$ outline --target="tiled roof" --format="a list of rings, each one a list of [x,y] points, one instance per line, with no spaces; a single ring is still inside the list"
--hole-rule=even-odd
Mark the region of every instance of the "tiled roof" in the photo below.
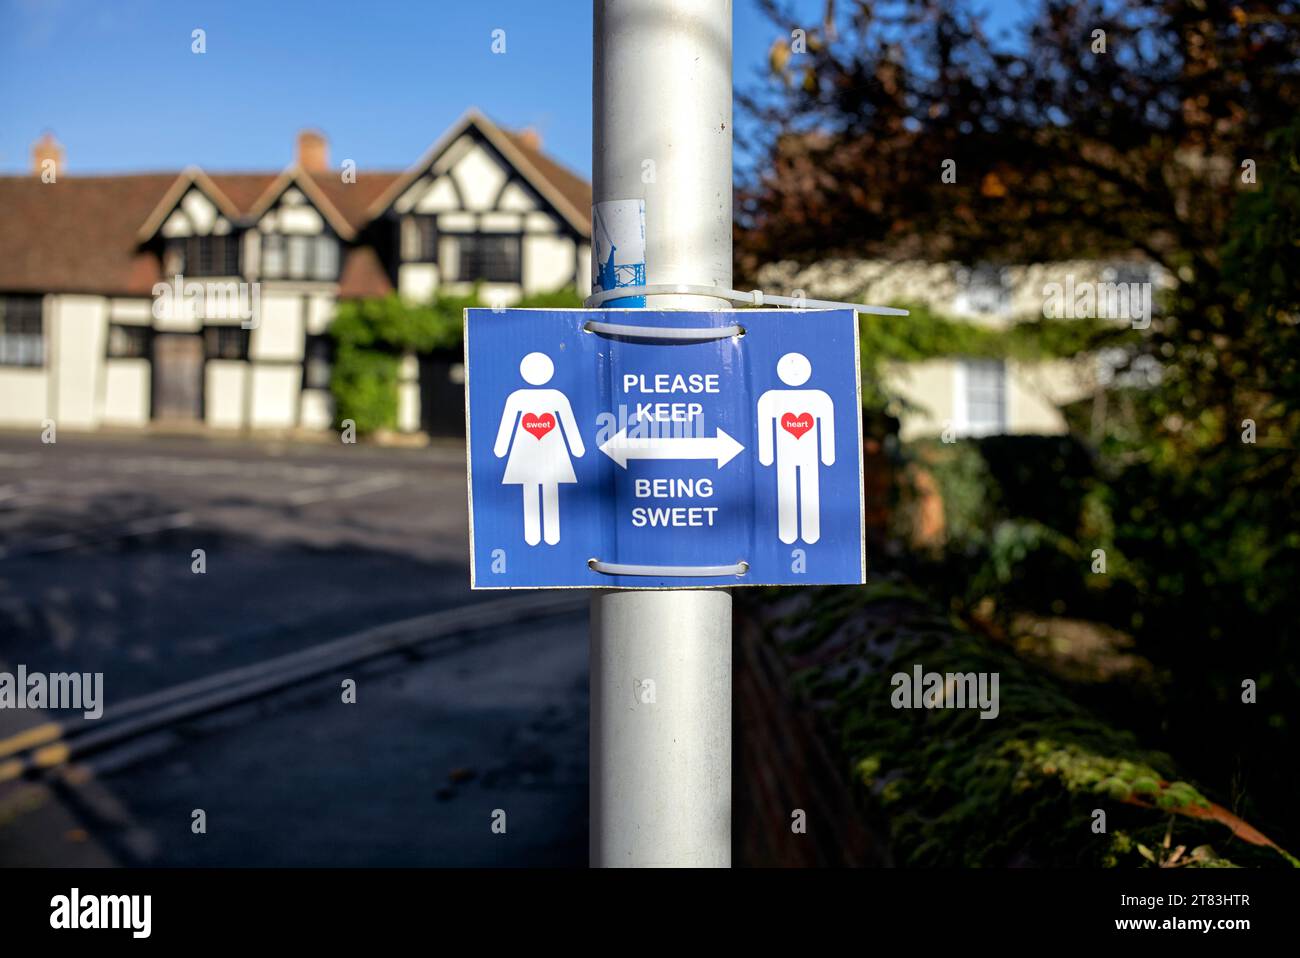
[[[358,231],[368,222],[367,210],[380,194],[399,177],[400,172],[357,173],[355,183],[344,183],[338,175],[312,174],[312,179],[349,224]]]
[[[36,176],[0,177],[0,292],[79,292],[125,295],[148,295],[160,272],[156,257],[138,253],[134,238],[137,229],[177,177],[175,173],[95,177],[62,176],[55,183],[44,183]]]
[[[339,281],[339,299],[349,299],[381,297],[393,292],[392,284],[375,251],[369,245],[350,249],[345,258]]]
[[[242,214],[248,213],[255,202],[276,178],[278,174],[272,173],[219,173],[208,175],[211,180]]]
[[[220,191],[214,199],[224,209],[246,217],[284,173],[203,173],[192,169],[184,172],[79,177],[62,174],[55,183],[45,183],[36,175],[0,177],[0,292],[88,293],[106,295],[148,296],[162,274],[157,255],[140,250],[141,229],[149,233],[169,210],[159,208],[173,189],[178,197],[191,179],[197,179],[199,188]],[[530,169],[520,170],[563,206],[563,215],[590,235],[591,186],[583,178],[547,157],[524,135],[499,128],[475,112],[471,116],[509,144],[501,152],[514,152]],[[309,174],[318,191],[331,206],[340,234],[359,233],[376,213],[376,204],[410,172],[358,172],[354,183],[345,183],[337,174]],[[375,251],[364,246],[348,249],[340,279],[340,296],[385,295],[393,287]]]
[[[147,296],[162,276],[156,255],[138,250],[136,233],[181,174],[168,173],[88,177],[64,176],[49,184],[34,176],[0,176],[0,260],[0,291]],[[313,180],[354,230],[365,225],[364,211],[398,173],[359,173],[355,183],[346,184],[331,176],[313,176]],[[343,280],[349,280],[350,295],[382,295],[392,289],[374,251],[353,249],[344,264]],[[279,175],[263,173],[209,174],[209,180],[244,215]]]

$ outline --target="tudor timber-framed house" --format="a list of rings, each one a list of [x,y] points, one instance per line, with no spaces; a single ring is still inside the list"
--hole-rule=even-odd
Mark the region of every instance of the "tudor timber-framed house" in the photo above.
[[[314,130],[299,133],[295,162],[280,173],[209,173],[193,167],[177,173],[77,177],[63,173],[62,150],[48,135],[34,147],[32,174],[0,179],[0,426],[32,426],[50,420],[68,428],[196,425],[229,429],[322,430],[332,425],[329,327],[339,300],[397,294],[423,302],[437,291],[466,292],[477,285],[486,300],[508,304],[525,295],[571,286],[584,296],[590,288],[590,184],[543,153],[536,133],[508,131],[471,109],[406,171],[367,172],[329,164],[325,138]],[[402,364],[398,423],[405,432],[461,419],[461,411],[430,409],[429,396],[454,396],[454,390],[421,390],[420,373],[448,371],[409,359]]]

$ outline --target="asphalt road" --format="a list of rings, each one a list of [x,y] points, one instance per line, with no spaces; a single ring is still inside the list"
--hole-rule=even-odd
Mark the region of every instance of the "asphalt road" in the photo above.
[[[34,435],[0,434],[0,670],[102,672],[108,705],[236,667],[252,665],[379,624],[477,602],[500,602],[499,593],[470,593],[463,446],[449,444],[414,450],[370,446],[125,435],[63,435],[50,446]],[[579,865],[586,862],[586,615],[577,614],[474,634],[466,640],[368,663],[138,740],[79,765],[72,784],[0,783],[0,864]],[[57,715],[0,709],[0,740]],[[342,702],[341,678],[357,681],[356,704]],[[190,829],[195,808],[207,814],[206,834]],[[194,550],[203,550],[204,572],[195,573]]]

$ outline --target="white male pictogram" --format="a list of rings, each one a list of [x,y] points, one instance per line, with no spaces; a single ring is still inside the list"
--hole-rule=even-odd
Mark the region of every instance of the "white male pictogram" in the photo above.
[[[834,409],[832,398],[821,389],[768,389],[758,400],[757,417],[759,461],[764,466],[776,465],[778,520],[778,536],[783,543],[792,544],[798,538],[811,545],[820,539],[819,465],[832,466],[835,460]],[[777,362],[777,376],[789,387],[800,387],[809,380],[812,370],[809,360],[801,353],[787,353]]]
[[[524,537],[528,545],[537,545],[544,537],[546,544],[555,545],[560,539],[558,484],[577,482],[570,455],[582,458],[585,450],[569,400],[563,393],[555,389],[521,388],[511,393],[506,401],[493,452],[498,459],[510,452],[501,483],[522,485]],[[521,377],[532,386],[542,386],[554,376],[554,364],[546,354],[534,352],[524,356],[519,367]]]

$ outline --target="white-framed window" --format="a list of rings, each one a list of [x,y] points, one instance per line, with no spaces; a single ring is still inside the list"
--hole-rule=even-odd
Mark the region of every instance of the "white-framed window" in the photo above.
[[[454,271],[450,270],[450,280],[468,282],[479,281],[517,283],[522,281],[522,237],[518,234],[450,234],[445,236],[455,248]]]
[[[1006,363],[998,359],[962,359],[955,365],[953,428],[957,436],[976,437],[1006,433],[1007,427]]]
[[[272,233],[261,236],[261,276],[268,278],[277,278],[285,275],[285,237],[281,234]]]
[[[333,340],[327,335],[307,335],[305,340],[303,388],[329,389],[334,357]]]
[[[974,268],[960,268],[956,277],[959,288],[953,303],[953,312],[968,316],[1004,316],[1009,313],[1011,304],[1011,292],[1004,269],[996,266],[978,266]]]
[[[300,235],[289,235],[287,239],[287,270],[285,275],[292,278],[302,278],[307,275],[312,241],[311,237]]]
[[[294,234],[267,233],[262,236],[261,249],[262,277],[268,279],[290,279],[335,280],[339,274],[339,241],[331,232],[324,232],[313,236]]]
[[[241,235],[236,232],[219,235],[179,237],[166,240],[163,257],[165,274],[169,276],[179,273],[188,277],[217,276],[238,276],[240,272],[240,257]]]
[[[438,262],[438,233],[436,216],[424,214],[406,216],[401,223],[401,257],[404,262],[419,262],[434,263]]]
[[[207,359],[247,360],[249,356],[250,331],[238,326],[206,326],[204,332]]]
[[[153,331],[150,327],[110,323],[108,328],[107,351],[108,358],[149,358],[151,351],[151,340]]]

